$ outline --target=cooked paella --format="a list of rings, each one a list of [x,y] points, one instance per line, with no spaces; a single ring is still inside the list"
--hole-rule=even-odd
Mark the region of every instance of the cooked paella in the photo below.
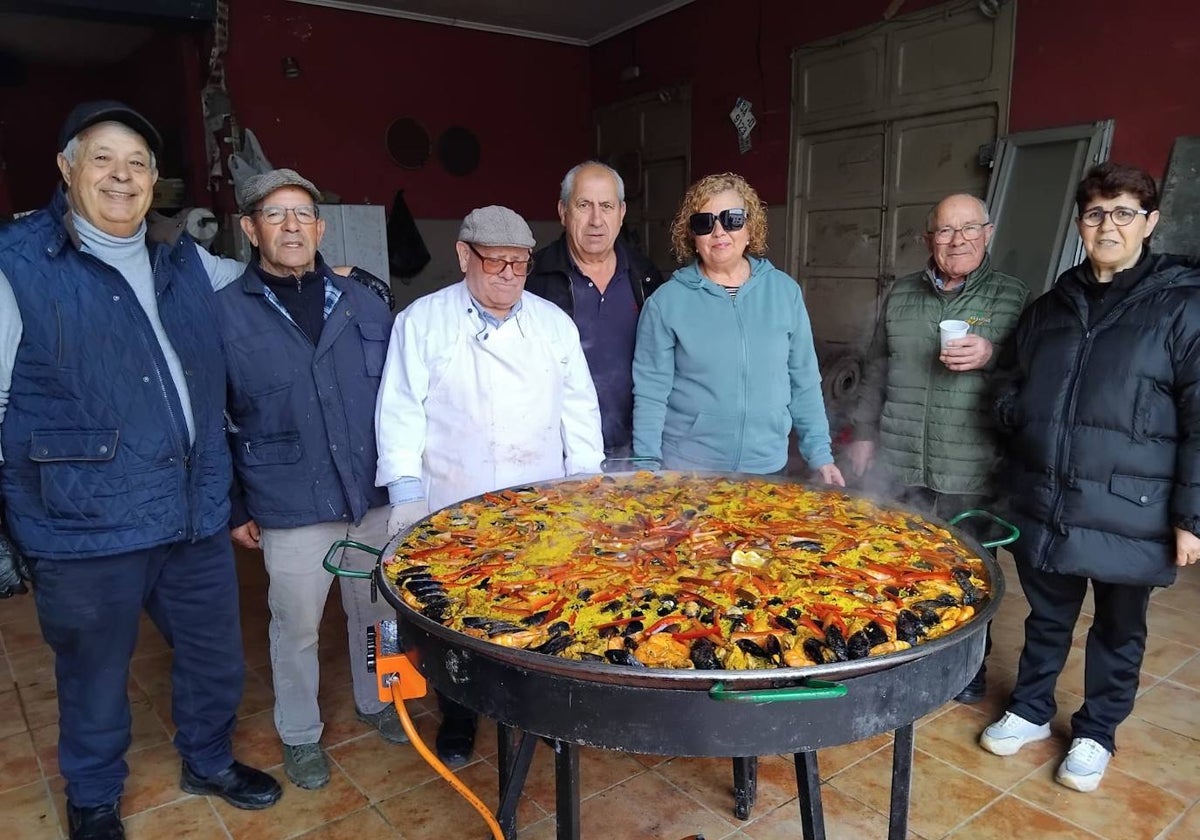
[[[798,667],[863,658],[902,650],[943,635],[970,619],[988,596],[988,578],[981,558],[950,531],[913,513],[842,493],[768,479],[643,472],[624,475],[591,477],[486,494],[439,511],[414,526],[383,565],[384,574],[412,609],[454,630],[498,644],[574,659],[639,667],[731,669]]]

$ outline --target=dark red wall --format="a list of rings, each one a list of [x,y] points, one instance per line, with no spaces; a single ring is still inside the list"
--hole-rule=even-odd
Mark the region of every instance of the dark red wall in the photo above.
[[[567,168],[590,154],[593,142],[587,49],[535,40],[271,0],[232,4],[231,38],[227,67],[228,83],[240,121],[254,130],[272,164],[297,168],[322,188],[339,193],[344,202],[390,204],[395,190],[402,187],[413,215],[428,218],[459,218],[475,206],[499,202],[535,219],[554,219],[558,183]],[[402,115],[421,121],[434,139],[446,128],[460,124],[476,133],[482,150],[479,168],[466,178],[448,174],[433,157],[422,169],[411,171],[396,167],[387,154],[383,140],[389,123]],[[284,56],[296,57],[303,73],[299,79],[285,80],[281,69]]]
[[[692,175],[734,169],[748,178],[769,203],[785,204],[790,128],[791,52],[796,46],[879,22],[890,0],[859,0],[816,4],[782,0],[761,0],[732,4],[722,0],[700,0],[592,48],[592,94],[597,107],[688,80],[692,85]],[[1194,89],[1200,77],[1200,14],[1194,0],[1157,0],[1135,4],[1125,0],[1018,0],[1009,130],[1020,131],[1114,118],[1116,122],[1112,159],[1139,165],[1158,177],[1162,176],[1175,135],[1200,133],[1200,99]],[[728,114],[739,94],[751,100],[758,120],[751,152],[741,156]],[[619,82],[620,70],[632,63],[640,66],[642,75],[632,83]],[[938,5],[934,0],[908,0],[900,10],[905,14]]]
[[[23,84],[0,88],[0,158],[4,160],[8,198],[0,197],[1,212],[35,209],[44,205],[60,178],[55,162],[59,128],[71,108],[78,102],[95,99],[119,99],[145,114],[163,135],[166,152],[160,161],[160,170],[172,176],[192,176],[192,167],[186,157],[188,150],[185,108],[199,108],[198,95],[187,99],[177,94],[184,86],[185,53],[199,50],[198,37],[163,31],[120,63],[96,67],[72,67],[44,64],[25,64]]]
[[[1114,118],[1115,130],[1110,159],[1143,167],[1157,178],[1163,176],[1175,136],[1200,133],[1200,99],[1196,86],[1200,78],[1200,9],[1194,0],[1154,0],[1138,3],[1121,0],[1019,0],[1009,129],[1019,131]]]

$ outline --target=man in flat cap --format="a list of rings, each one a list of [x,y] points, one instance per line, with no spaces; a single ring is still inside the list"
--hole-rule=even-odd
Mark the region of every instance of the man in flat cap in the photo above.
[[[166,243],[148,241],[145,220],[157,174],[158,133],[143,116],[119,102],[91,102],[74,108],[63,126],[57,160],[63,181],[46,208],[0,229],[0,415],[3,457],[0,486],[10,536],[29,561],[42,634],[54,652],[60,715],[59,766],[65,779],[70,838],[122,838],[119,802],[128,768],[123,757],[130,743],[129,670],[143,608],[172,647],[172,710],[185,792],[220,796],[237,808],[262,809],[277,801],[282,790],[271,776],[234,761],[230,739],[242,694],[243,662],[234,561],[227,529],[231,467],[224,425],[225,369],[211,291],[241,274],[241,265],[204,253],[185,233]]]
[[[375,418],[379,449],[377,485],[388,488],[392,509],[389,531],[394,534],[428,513],[468,497],[517,484],[599,471],[604,456],[598,402],[574,322],[555,305],[523,290],[535,241],[528,225],[516,212],[502,206],[474,209],[463,222],[456,245],[463,281],[417,300],[395,318]],[[449,765],[467,762],[474,744],[475,715],[442,697],[443,722],[437,737],[438,755]]]
[[[346,539],[381,548],[388,541],[388,492],[375,486],[376,456],[374,412],[392,319],[388,306],[370,289],[334,274],[317,250],[326,226],[319,213],[320,193],[313,183],[289,168],[252,176],[243,184],[239,200],[242,228],[253,249],[252,261],[240,279],[217,294],[216,305],[227,361],[229,429],[237,484],[230,523],[234,541],[247,548],[262,549],[269,578],[270,652],[275,698],[274,721],[283,746],[284,772],[293,783],[304,789],[322,788],[329,780],[329,767],[319,744],[323,728],[318,701],[318,630],[333,577],[322,566],[322,559],[333,542]],[[345,579],[339,586],[348,626],[353,691],[359,719],[396,744],[407,740],[392,704],[382,704],[365,660],[366,626],[395,613],[383,601],[372,605],[370,585]],[[342,566],[369,571],[375,556],[347,549]]]

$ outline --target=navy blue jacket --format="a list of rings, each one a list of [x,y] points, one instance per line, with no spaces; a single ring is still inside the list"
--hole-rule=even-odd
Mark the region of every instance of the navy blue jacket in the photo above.
[[[215,534],[228,526],[231,469],[223,422],[224,364],[216,328],[211,282],[187,235],[169,244],[148,243],[160,318],[187,380],[195,427],[195,444],[190,443],[179,397],[149,319],[122,274],[93,256],[81,252],[69,224],[70,210],[60,189],[48,207],[0,229],[0,267],[12,287],[21,315],[23,331],[14,366],[9,402],[3,423],[5,461],[0,478],[11,534],[28,557],[66,559],[112,555]]]
[[[288,528],[335,520],[360,521],[368,509],[387,504],[386,489],[374,487],[377,455],[374,428],[375,404],[393,320],[386,303],[358,282],[343,280],[320,262],[319,269],[341,295],[327,317],[317,345],[267,298],[265,284],[253,268],[215,296],[221,333],[226,348],[231,447],[245,512],[235,497],[234,527],[252,518],[262,527]]]

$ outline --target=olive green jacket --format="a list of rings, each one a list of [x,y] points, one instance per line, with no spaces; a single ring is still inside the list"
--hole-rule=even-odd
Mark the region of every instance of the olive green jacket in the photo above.
[[[1020,279],[992,270],[987,257],[956,292],[944,293],[937,288],[931,268],[898,279],[888,296],[865,361],[860,399],[852,415],[856,440],[877,440],[876,460],[900,485],[925,487],[940,493],[983,494],[993,493],[992,478],[1002,456],[993,417],[990,380],[1004,343],[1011,339],[1020,314],[1029,300],[1029,290]],[[984,369],[966,372],[950,372],[939,360],[939,322],[948,318],[970,322],[971,332],[992,341],[994,352]]]

